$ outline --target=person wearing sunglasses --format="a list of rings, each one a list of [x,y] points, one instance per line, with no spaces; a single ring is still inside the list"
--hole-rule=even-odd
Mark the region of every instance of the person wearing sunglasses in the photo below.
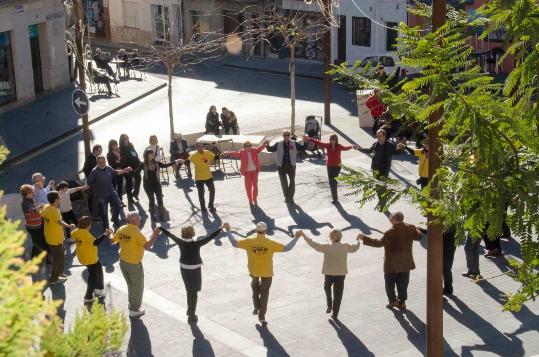
[[[221,153],[223,157],[231,157],[240,159],[240,173],[244,178],[246,192],[250,205],[257,205],[258,187],[258,175],[260,171],[260,165],[258,157],[258,154],[266,147],[264,143],[257,148],[253,148],[251,141],[244,141],[243,148],[238,151],[228,152]]]
[[[332,204],[336,204],[338,201],[337,186],[337,182],[336,178],[339,176],[341,169],[341,152],[349,150],[353,148],[360,148],[356,145],[352,146],[347,146],[339,144],[337,134],[332,134],[329,139],[330,143],[325,143],[306,136],[303,137],[304,141],[309,141],[326,150],[326,162],[328,178],[330,188],[332,197]]]
[[[295,140],[291,140],[291,134],[289,130],[285,129],[282,134],[283,139],[270,146],[268,141],[265,142],[265,147],[268,152],[276,152],[276,162],[278,167],[278,171],[282,189],[286,204],[287,203],[294,204],[295,184],[296,160],[298,151],[305,151],[305,145],[299,144]]]

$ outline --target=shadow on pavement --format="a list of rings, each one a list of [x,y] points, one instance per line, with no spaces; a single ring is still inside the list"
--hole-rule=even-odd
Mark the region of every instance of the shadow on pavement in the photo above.
[[[130,319],[131,325],[131,331],[129,340],[127,348],[127,356],[132,357],[148,357],[153,356],[151,342],[148,330],[141,319]]]
[[[456,306],[455,308],[450,302],[443,305],[446,313],[447,313],[464,326],[472,331],[481,338],[484,344],[466,345],[463,342],[461,356],[465,357],[474,355],[481,351],[488,351],[501,356],[524,356],[525,354],[521,340],[516,337],[516,333],[510,334],[505,334],[496,329],[493,325],[471,309],[462,301],[454,295],[449,298]]]
[[[52,300],[61,300],[61,304],[59,305],[57,309],[57,314],[59,318],[63,321],[65,318],[66,312],[64,308],[66,296],[65,285],[63,284],[57,284],[53,285],[49,285],[48,288],[49,288],[51,292],[51,296]]]
[[[333,225],[331,223],[327,222],[320,223],[315,220],[308,214],[297,204],[287,204],[287,208],[291,217],[296,223],[295,225],[290,225],[287,230],[291,236],[293,229],[301,229],[308,230],[314,235],[320,235],[319,229],[327,226],[328,227],[333,228]]]
[[[329,318],[329,322],[336,331],[339,338],[346,349],[349,356],[360,356],[364,357],[375,356],[361,341],[360,339],[341,322],[337,323],[333,320]]]
[[[375,232],[384,233],[376,229],[372,228],[362,221],[359,217],[349,214],[339,201],[335,205],[342,218],[346,220],[350,225],[340,230],[345,231],[350,230],[359,229],[363,234],[368,235],[372,233],[372,231],[377,231]]]
[[[202,357],[214,357],[215,355],[211,343],[207,340],[202,332],[196,324],[192,324],[190,325],[194,340],[193,338],[192,356],[195,357],[199,356]]]
[[[268,328],[267,325],[261,325],[257,324],[255,327],[259,333],[264,345],[267,349],[267,356],[277,357],[277,356],[281,357],[290,356]]]

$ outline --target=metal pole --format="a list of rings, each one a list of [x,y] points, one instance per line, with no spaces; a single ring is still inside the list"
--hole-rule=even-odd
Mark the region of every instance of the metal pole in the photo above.
[[[85,73],[85,68],[83,48],[82,43],[84,34],[82,30],[83,28],[82,22],[83,18],[82,4],[80,0],[73,0],[73,4],[76,21],[76,42],[77,54],[76,59],[78,67],[79,77],[79,88],[86,92]],[[91,153],[90,144],[90,138],[89,123],[88,114],[82,115],[83,137],[85,153],[85,158]]]
[[[327,21],[328,28],[323,37],[323,43],[324,61],[323,68],[324,72],[323,77],[323,83],[324,105],[324,124],[331,125],[330,110],[331,95],[330,92],[330,79],[327,73],[330,69],[331,49],[331,35],[330,18]],[[331,0],[325,0],[325,5],[328,13],[330,14]]]
[[[428,214],[427,219],[428,236],[427,257],[427,357],[443,357],[443,305],[442,290],[443,258],[442,225],[436,222],[432,214]],[[428,159],[429,169],[429,177],[431,180],[431,200],[439,199],[438,182],[433,177],[440,164],[441,147],[439,141],[439,125],[434,125],[441,117],[444,109],[440,109],[432,114],[429,119],[430,128],[428,132],[429,140],[429,148],[430,154]],[[445,12],[446,0],[433,0],[432,26],[434,31],[445,24]],[[434,100],[439,100],[442,98],[438,98]]]

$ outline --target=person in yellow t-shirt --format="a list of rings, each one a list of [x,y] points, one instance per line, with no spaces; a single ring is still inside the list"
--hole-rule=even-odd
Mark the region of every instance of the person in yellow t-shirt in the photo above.
[[[211,212],[215,212],[216,210],[214,206],[215,188],[211,171],[211,163],[215,156],[213,152],[204,149],[204,144],[200,142],[196,142],[196,151],[189,156],[189,162],[193,163],[195,170],[195,181],[199,197],[200,207],[203,212],[207,211],[205,204],[204,189],[204,185],[208,186],[209,194],[209,203],[208,207]]]
[[[90,231],[91,223],[92,221],[90,216],[84,216],[79,219],[78,228],[71,233],[71,237],[75,240],[76,246],[76,254],[79,261],[82,265],[85,265],[88,271],[87,288],[84,298],[84,303],[90,303],[94,301],[94,295],[99,298],[105,298],[103,272],[102,266],[98,259],[98,251],[97,247],[106,237],[110,237],[113,233],[112,229],[108,228],[105,231],[99,238],[95,238]]]
[[[429,170],[428,166],[429,156],[429,146],[427,142],[425,142],[423,148],[419,148],[413,149],[406,147],[404,147],[405,150],[419,158],[418,171],[419,178],[417,181],[421,188],[422,189],[427,186],[429,179]]]
[[[64,283],[68,277],[63,273],[64,267],[64,249],[63,245],[64,239],[64,228],[71,229],[71,230],[77,227],[73,224],[68,224],[63,221],[59,208],[60,202],[60,194],[56,191],[51,191],[47,195],[48,204],[44,206],[40,213],[44,222],[44,231],[45,239],[49,247],[52,260],[51,274],[48,281],[49,285]]]
[[[161,227],[157,226],[154,230],[150,240],[146,240],[140,229],[140,217],[137,211],[130,211],[127,216],[127,224],[118,229],[111,240],[112,244],[119,244],[120,248],[120,268],[128,286],[129,316],[133,318],[143,316],[145,311],[141,308],[144,288],[144,274],[142,260],[145,249],[150,249],[159,235]]]
[[[256,237],[244,239],[238,241],[230,234],[230,227],[224,227],[227,231],[227,235],[232,245],[235,247],[246,250],[248,261],[248,267],[249,273],[252,279],[251,283],[254,309],[252,315],[257,315],[261,324],[266,325],[265,313],[266,315],[270,287],[272,282],[273,270],[273,254],[277,252],[286,252],[291,250],[295,245],[299,237],[300,231],[296,232],[295,237],[285,245],[266,238],[267,226],[263,221],[256,224]]]

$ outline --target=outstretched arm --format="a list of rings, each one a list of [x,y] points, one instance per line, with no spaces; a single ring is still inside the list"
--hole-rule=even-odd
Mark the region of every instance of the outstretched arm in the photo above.
[[[265,147],[268,152],[275,152],[277,151],[277,147],[278,143],[274,143],[276,144],[270,146],[269,143],[269,141],[267,141]]]
[[[310,238],[302,231],[299,232],[300,236],[302,236],[307,244],[315,250],[319,252],[324,252],[324,245],[319,243],[315,242]]]
[[[200,246],[202,246],[208,243],[216,237],[222,232],[222,228],[224,227],[221,227],[209,235],[203,238],[196,241]]]
[[[385,245],[385,235],[380,239],[376,239],[368,237],[362,234],[361,233],[358,237],[365,245],[375,247],[381,247]]]
[[[238,241],[233,236],[231,232],[229,231],[227,231],[227,236],[232,246],[237,248],[238,246]]]
[[[170,231],[165,228],[161,227],[160,229],[163,234],[164,234],[171,239],[176,243],[179,244],[177,245],[183,244],[183,240],[180,238],[171,233]]]
[[[284,246],[284,248],[283,252],[287,252],[291,250],[295,246],[297,242],[299,237],[297,236],[296,236]]]

